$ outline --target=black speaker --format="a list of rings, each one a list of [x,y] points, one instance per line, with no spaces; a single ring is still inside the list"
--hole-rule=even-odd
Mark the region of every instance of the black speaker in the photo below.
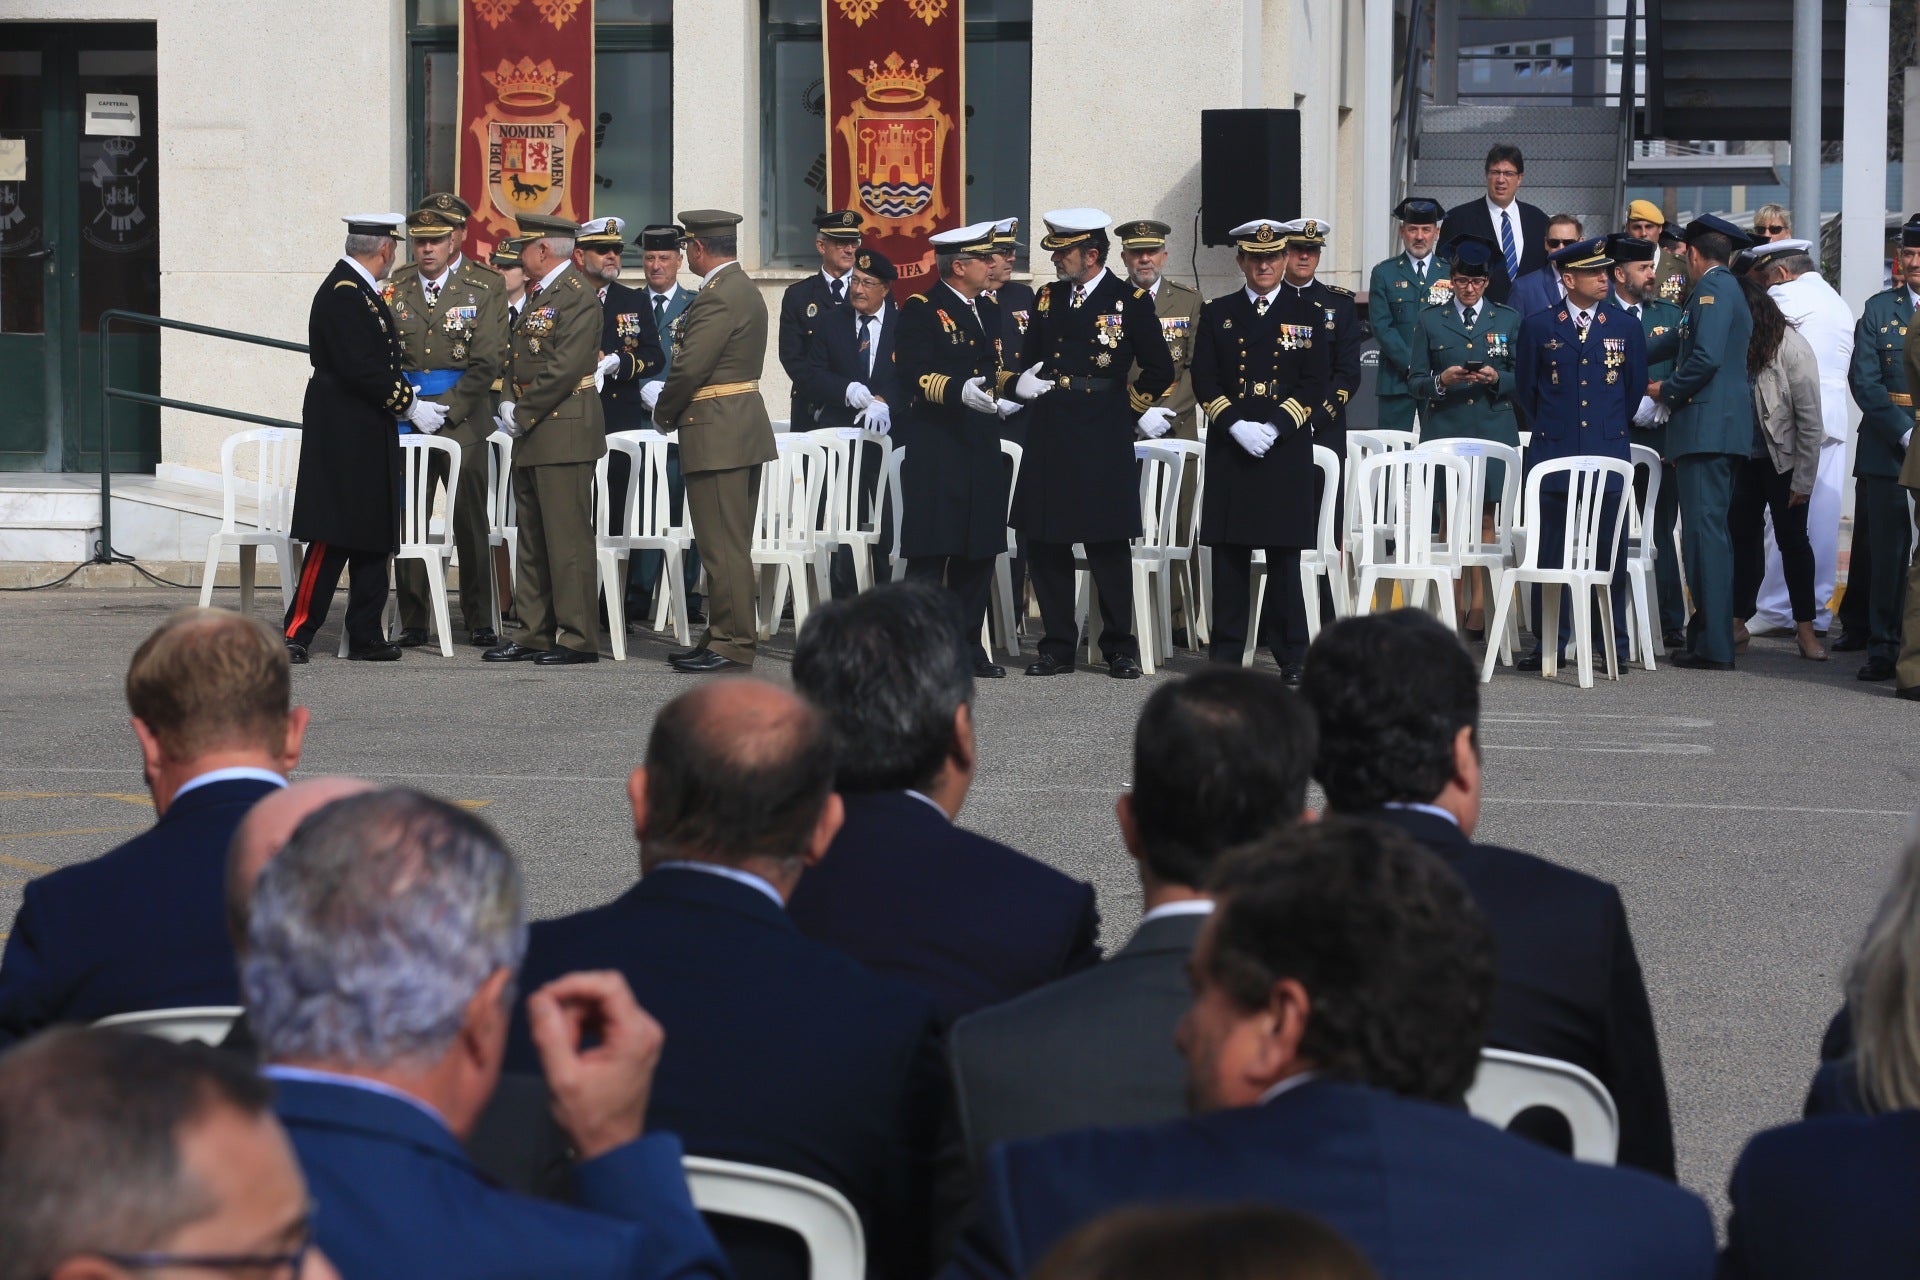
[[[1201,111],[1202,153],[1202,243],[1209,245],[1231,244],[1231,228],[1260,217],[1290,220],[1300,217],[1300,111],[1276,109],[1219,109]]]

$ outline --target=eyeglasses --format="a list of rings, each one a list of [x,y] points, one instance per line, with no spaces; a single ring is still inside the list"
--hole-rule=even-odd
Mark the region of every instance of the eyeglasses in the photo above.
[[[1496,178],[1518,178],[1522,175],[1517,170],[1509,168],[1485,170],[1486,176]]]
[[[148,1270],[182,1268],[234,1272],[253,1272],[262,1275],[285,1275],[290,1280],[300,1280],[312,1242],[308,1240],[302,1242],[295,1251],[283,1254],[257,1255],[212,1254],[205,1255],[146,1252],[124,1254],[104,1252],[95,1256],[126,1270]]]
[[[1768,235],[1777,236],[1783,236],[1787,233],[1788,229],[1785,225],[1774,224],[1776,225],[1762,225],[1756,226],[1756,230]]]
[[[1547,248],[1553,249],[1571,246],[1579,242],[1574,239],[1558,239],[1549,237],[1545,242]]]

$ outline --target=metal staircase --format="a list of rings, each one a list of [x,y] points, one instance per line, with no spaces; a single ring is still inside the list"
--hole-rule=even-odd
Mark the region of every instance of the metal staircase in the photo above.
[[[1485,195],[1484,160],[1488,147],[1500,141],[1519,146],[1526,160],[1520,198],[1553,214],[1572,213],[1592,235],[1616,228],[1622,216],[1618,192],[1621,157],[1617,112],[1611,107],[1556,106],[1552,107],[1456,105],[1424,108],[1420,119],[1419,146],[1412,191],[1451,207]]]

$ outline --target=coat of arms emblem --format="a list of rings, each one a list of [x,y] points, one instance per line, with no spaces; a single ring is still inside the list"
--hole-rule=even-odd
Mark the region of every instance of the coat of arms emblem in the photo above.
[[[555,106],[560,88],[574,73],[556,70],[550,59],[537,64],[524,56],[516,64],[503,59],[496,69],[481,75],[495,90],[497,100],[471,126],[485,153],[488,197],[496,212],[510,222],[521,215],[553,213],[566,199],[569,165],[575,161],[585,130],[564,102]]]
[[[932,230],[949,212],[939,170],[940,156],[954,124],[939,100],[927,96],[927,86],[944,72],[940,67],[922,69],[918,59],[908,63],[895,51],[882,63],[869,62],[866,69],[853,68],[848,72],[865,90],[836,126],[847,148],[860,207],[873,216],[896,224],[887,229],[892,235]]]

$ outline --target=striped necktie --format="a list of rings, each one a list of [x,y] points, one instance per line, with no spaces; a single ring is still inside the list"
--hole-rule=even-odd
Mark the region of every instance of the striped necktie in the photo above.
[[[1510,280],[1518,279],[1520,258],[1512,228],[1512,210],[1501,210],[1500,244]]]

